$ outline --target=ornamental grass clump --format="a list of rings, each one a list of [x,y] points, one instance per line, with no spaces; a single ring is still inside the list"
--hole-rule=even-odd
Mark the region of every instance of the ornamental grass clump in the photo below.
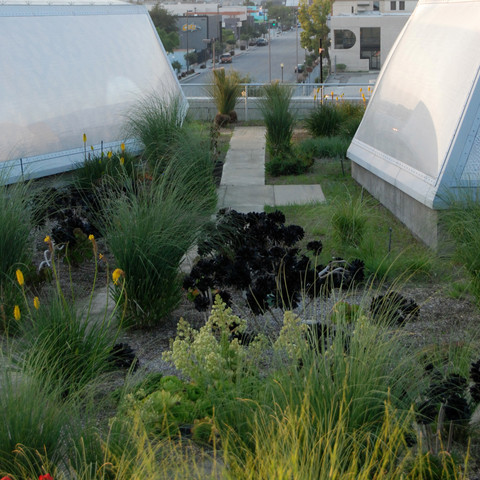
[[[295,117],[290,108],[291,100],[293,94],[293,90],[290,86],[283,85],[278,82],[274,82],[263,87],[263,94],[259,106],[261,112],[266,126],[266,140],[267,148],[272,157],[283,156],[288,156],[291,152],[293,129],[295,125]]]
[[[7,176],[0,173],[0,295],[0,331],[14,333],[17,329],[14,314],[15,307],[21,300],[21,295],[18,286],[14,280],[16,268],[31,264],[31,249],[30,234],[33,224],[34,206],[31,201],[31,183],[20,182],[6,186]]]
[[[322,102],[309,114],[305,121],[305,125],[308,131],[315,137],[324,136],[333,136],[339,133],[339,128],[341,124],[343,117],[341,112],[335,103],[331,102]]]
[[[21,270],[17,270],[17,280],[22,290],[23,300],[22,306],[23,316],[18,322],[22,335],[18,343],[20,350],[16,356],[32,375],[47,381],[58,389],[62,389],[62,396],[66,397],[84,389],[92,382],[113,368],[112,352],[119,326],[115,326],[113,320],[115,312],[119,306],[118,302],[111,313],[106,308],[101,318],[92,318],[91,309],[98,270],[97,265],[98,248],[94,236],[90,235],[89,240],[95,259],[95,274],[89,299],[84,310],[80,310],[74,299],[67,299],[60,285],[53,244],[49,236],[44,239],[51,253],[51,263],[56,289],[48,300],[42,304],[36,296],[31,301],[25,289]]]
[[[0,475],[8,474],[15,478],[30,478],[23,475],[26,468],[41,473],[45,455],[48,451],[51,461],[58,462],[65,458],[68,446],[68,433],[72,424],[75,411],[70,403],[62,400],[60,387],[47,376],[40,378],[24,367],[18,368],[13,367],[10,359],[2,356],[0,360],[2,364],[0,376],[0,421],[2,426],[0,430]]]
[[[154,171],[147,181],[126,183],[123,189],[112,187],[109,197],[105,199],[105,223],[103,230],[109,250],[115,258],[116,265],[125,273],[125,299],[127,303],[126,325],[145,326],[156,324],[176,307],[181,297],[181,282],[179,276],[179,268],[183,257],[194,244],[200,227],[207,222],[216,202],[216,196],[212,173],[213,166],[209,159],[208,151],[197,150],[197,154],[193,154],[195,145],[200,145],[190,138],[169,159],[167,167],[160,172]]]
[[[180,97],[161,96],[157,94],[151,94],[140,100],[138,104],[128,113],[124,133],[126,138],[132,138],[138,141],[143,147],[143,159],[153,168],[164,168],[163,162],[169,158],[165,155],[184,139],[186,132],[182,126],[185,118],[187,106],[184,100]]]
[[[348,196],[338,201],[334,209],[331,220],[332,226],[338,241],[345,245],[355,247],[359,247],[363,240],[367,227],[368,216],[365,203],[359,198],[352,198]]]
[[[100,187],[106,176],[122,181],[125,175],[132,178],[137,174],[140,169],[139,165],[140,161],[132,154],[124,150],[124,144],[119,152],[108,152],[104,154],[88,156],[78,167],[74,172],[74,177],[73,181],[76,188],[82,193]]]
[[[283,328],[274,346],[276,353],[284,362],[276,364],[273,383],[265,382],[270,391],[271,399],[253,411],[249,422],[251,436],[238,436],[232,428],[225,443],[232,456],[228,456],[234,477],[238,473],[240,478],[369,478],[375,474],[380,478],[398,478],[401,472],[408,473],[412,467],[406,464],[406,458],[417,461],[416,450],[410,450],[411,441],[416,441],[411,405],[420,392],[421,376],[413,353],[409,351],[401,333],[392,332],[388,327],[372,324],[361,308],[347,321],[338,313],[335,326],[318,326],[318,332],[291,313],[285,312]],[[249,442],[248,438],[254,438],[253,445]],[[418,458],[424,455],[421,449]]]
[[[464,266],[470,280],[470,289],[477,302],[480,303],[480,257],[479,253],[480,245],[480,209],[479,192],[477,188],[472,187],[471,192],[467,187],[464,193],[455,198],[451,195],[444,199],[449,208],[442,212],[441,217],[442,226],[446,235],[443,239],[443,247],[448,246],[453,253],[454,259]]]

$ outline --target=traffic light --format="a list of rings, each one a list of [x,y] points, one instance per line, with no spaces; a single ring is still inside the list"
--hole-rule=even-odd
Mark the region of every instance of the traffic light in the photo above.
[[[276,19],[272,19],[272,27],[275,27],[276,25]]]

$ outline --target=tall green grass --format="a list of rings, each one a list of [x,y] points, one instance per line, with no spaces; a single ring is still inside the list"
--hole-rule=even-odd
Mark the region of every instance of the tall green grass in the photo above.
[[[305,125],[308,131],[314,136],[332,136],[337,134],[342,120],[342,114],[333,102],[323,102],[314,109],[305,120]]]
[[[462,265],[467,273],[470,281],[470,291],[475,297],[477,303],[480,303],[480,202],[477,189],[473,188],[470,191],[468,188],[464,194],[460,194],[458,198],[448,197],[445,200],[448,206],[446,210],[441,212],[441,223],[446,235],[443,240],[442,249],[453,252],[454,259]]]
[[[154,172],[152,178],[140,184],[134,183],[127,184],[126,190],[118,190],[105,200],[106,211],[104,233],[109,250],[114,256],[117,267],[123,270],[125,277],[125,290],[127,306],[127,321],[130,325],[143,326],[154,325],[167,315],[180,302],[181,294],[179,268],[183,257],[195,243],[200,228],[207,222],[216,202],[216,196],[212,175],[212,165],[207,151],[193,149],[199,143],[186,141],[171,158],[167,167],[162,173]]]
[[[312,111],[305,121],[306,129],[315,137],[319,137],[324,136],[329,137],[339,135],[348,140],[353,137],[362,119],[365,109],[364,105],[357,103],[342,101],[337,103],[331,102],[322,102]]]
[[[7,358],[1,357],[2,367],[0,375],[0,416],[2,428],[0,428],[0,474],[19,475],[15,478],[28,478],[21,475],[26,468],[34,469],[38,474],[42,473],[43,455],[48,452],[53,462],[61,462],[65,457],[68,446],[67,442],[68,434],[73,417],[72,404],[61,400],[61,390],[56,382],[50,382],[51,378],[48,374],[41,378],[35,375],[27,368],[14,369]]]
[[[263,94],[259,103],[259,107],[263,117],[266,128],[266,140],[267,148],[272,156],[285,155],[290,153],[293,131],[295,124],[295,117],[291,110],[290,105],[293,92],[291,87],[276,82],[263,86]]]
[[[165,165],[161,163],[169,159],[166,155],[173,146],[182,141],[186,133],[182,126],[186,112],[186,106],[184,101],[179,97],[175,97],[161,96],[157,94],[152,94],[140,100],[136,106],[129,112],[128,112],[124,130],[125,138],[134,138],[144,147],[143,157],[152,168],[158,167],[163,168]]]
[[[14,281],[16,268],[22,265],[30,266],[32,249],[30,233],[33,225],[34,206],[32,202],[31,187],[31,182],[19,182],[10,186],[5,185],[6,178],[0,174],[0,299],[0,331],[13,333],[16,329],[13,313],[14,306],[21,301],[20,291]]]
[[[360,198],[354,198],[348,195],[343,199],[339,199],[334,205],[331,223],[336,239],[343,244],[354,247],[360,246],[363,240],[367,226],[368,214],[367,204]]]
[[[103,180],[107,177],[116,179],[121,182],[125,175],[133,178],[140,169],[139,166],[140,161],[133,155],[126,151],[120,151],[112,154],[112,152],[102,155],[89,157],[84,160],[73,173],[74,177],[73,181],[76,187],[81,191],[90,190],[94,187],[100,187]]]
[[[64,396],[70,395],[83,389],[90,383],[112,368],[109,357],[115,340],[115,330],[112,325],[109,317],[97,319],[82,315],[77,309],[76,305],[65,302],[55,296],[47,303],[32,313],[31,321],[22,319],[22,329],[23,333],[21,343],[23,362],[28,368],[42,379],[45,378],[58,389],[63,389]]]

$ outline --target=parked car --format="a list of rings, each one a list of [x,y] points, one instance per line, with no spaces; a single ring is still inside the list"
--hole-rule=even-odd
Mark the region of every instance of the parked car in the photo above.
[[[224,53],[220,55],[220,63],[232,63],[232,57],[230,53]]]
[[[294,68],[295,73],[303,73],[304,69],[304,65],[302,64],[298,64],[295,68],[295,70]]]
[[[257,38],[251,38],[248,43],[249,46],[255,46],[257,43]]]
[[[257,41],[256,45],[259,46],[264,46],[268,45],[268,41],[267,40],[263,38],[259,38]]]

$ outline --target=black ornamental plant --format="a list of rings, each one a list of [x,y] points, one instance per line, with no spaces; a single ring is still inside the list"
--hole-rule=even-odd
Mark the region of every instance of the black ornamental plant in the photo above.
[[[272,307],[295,308],[304,294],[312,296],[323,294],[328,294],[330,290],[363,278],[363,262],[356,260],[350,263],[339,259],[334,265],[316,266],[307,255],[301,252],[297,245],[304,237],[304,229],[299,225],[285,225],[285,217],[282,212],[241,214],[233,210],[225,210],[218,213],[215,223],[207,228],[198,246],[198,251],[201,257],[188,276],[184,280],[183,286],[190,294],[199,310],[207,310],[211,304],[212,292],[217,293],[229,288],[234,288],[243,291],[249,306],[256,315]],[[307,243],[307,247],[316,257],[322,252],[322,243],[318,240]]]

